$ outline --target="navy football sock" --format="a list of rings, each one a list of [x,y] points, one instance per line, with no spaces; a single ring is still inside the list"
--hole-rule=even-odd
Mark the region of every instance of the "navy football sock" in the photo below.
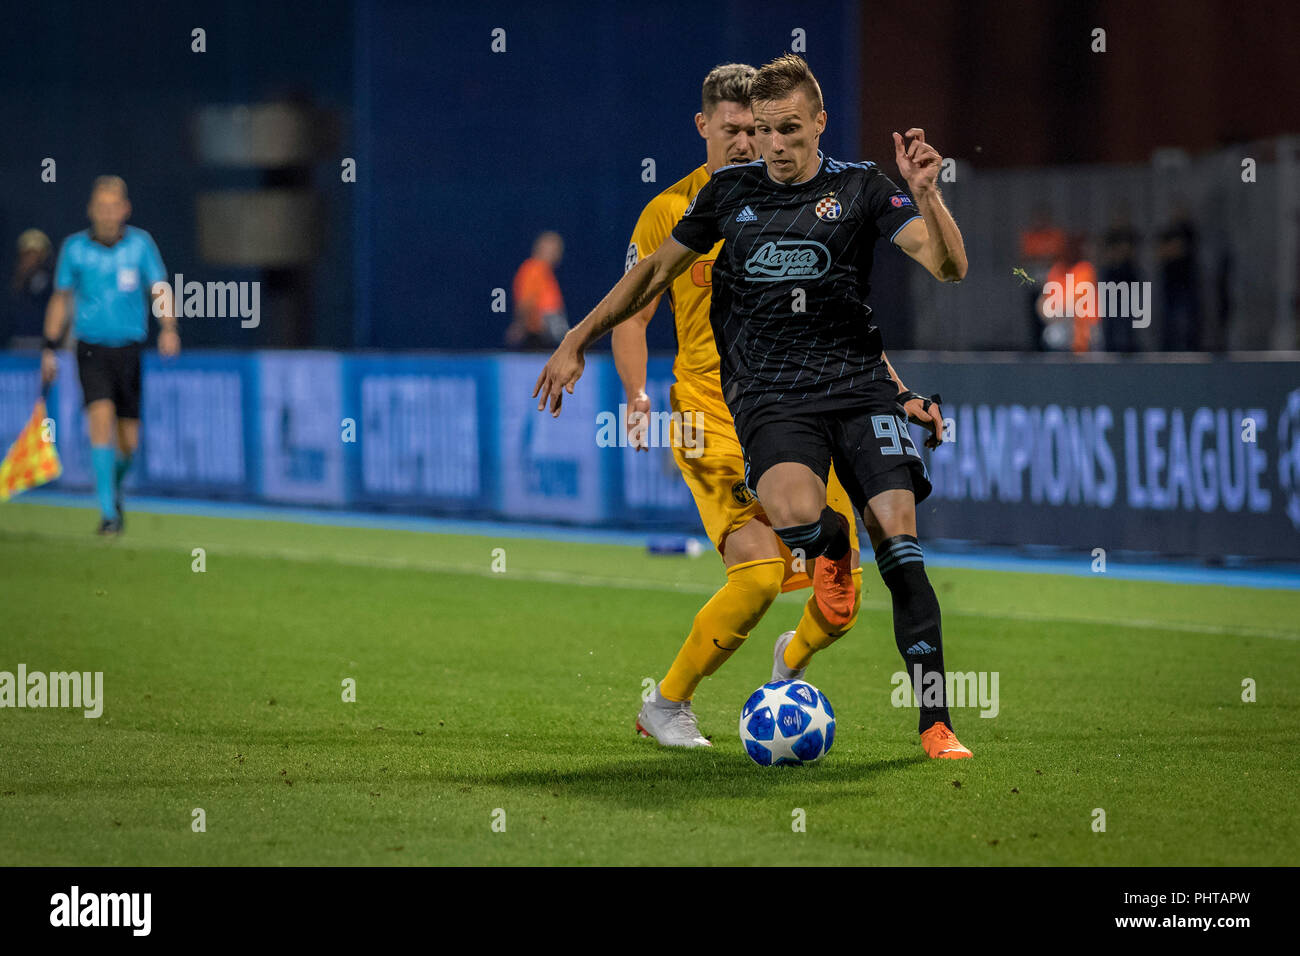
[[[876,549],[876,560],[883,580],[891,593],[896,644],[907,666],[907,672],[920,706],[919,733],[939,720],[952,727],[946,700],[946,677],[943,661],[940,610],[937,598],[925,572],[922,549],[914,535],[897,535],[882,542]]]
[[[840,560],[850,549],[850,540],[835,511],[827,505],[817,521],[802,525],[773,529],[791,551],[801,551],[808,560],[824,555],[832,560]]]

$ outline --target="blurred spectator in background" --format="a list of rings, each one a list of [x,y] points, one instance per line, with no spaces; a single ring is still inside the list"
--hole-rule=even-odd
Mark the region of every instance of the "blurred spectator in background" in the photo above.
[[[1042,317],[1039,308],[1039,298],[1042,287],[1053,264],[1063,256],[1066,244],[1066,233],[1054,224],[1051,209],[1045,204],[1039,204],[1034,208],[1029,226],[1020,234],[1020,257],[1023,263],[1022,267],[1035,282],[1027,287],[1027,310],[1029,321],[1029,347],[1036,350],[1044,350]]]
[[[1160,264],[1162,283],[1162,348],[1167,351],[1197,351],[1201,346],[1197,254],[1197,234],[1186,205],[1180,201],[1175,206],[1169,223],[1160,234],[1157,255]]]
[[[1213,351],[1226,352],[1229,348],[1229,328],[1233,309],[1232,288],[1235,266],[1234,251],[1230,242],[1223,240],[1216,261],[1214,279],[1214,319],[1208,340],[1202,342],[1202,348]]]
[[[17,239],[17,254],[13,274],[7,289],[3,314],[0,318],[0,346],[7,344],[12,348],[38,348],[41,343],[45,311],[52,292],[52,247],[48,236],[37,228],[24,231]]]
[[[562,262],[564,247],[563,238],[557,232],[547,231],[539,235],[534,242],[532,256],[521,264],[513,280],[514,320],[507,330],[505,338],[507,346],[518,349],[551,351],[561,341],[569,327],[565,314],[563,299],[553,270]]]
[[[1102,241],[1100,282],[1132,283],[1141,282],[1137,259],[1137,250],[1140,239],[1132,225],[1129,211],[1126,206],[1113,210],[1109,227]],[[1132,316],[1107,315],[1101,321],[1102,341],[1101,346],[1105,351],[1120,352],[1133,352],[1138,351]]]
[[[1060,257],[1052,264],[1035,305],[1035,314],[1042,324],[1040,348],[1051,351],[1087,352],[1091,349],[1097,320],[1096,269],[1086,254],[1087,237],[1081,233],[1066,238]]]

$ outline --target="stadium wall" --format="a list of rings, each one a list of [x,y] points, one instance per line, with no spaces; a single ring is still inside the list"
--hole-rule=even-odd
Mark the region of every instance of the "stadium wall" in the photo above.
[[[630,235],[646,202],[705,162],[705,145],[694,126],[704,76],[720,63],[742,61],[758,65],[795,47],[809,58],[830,101],[822,147],[828,155],[847,160],[892,160],[887,136],[869,156],[858,155],[859,61],[857,44],[859,5],[849,0],[793,5],[772,0],[726,0],[716,3],[664,0],[651,4],[596,4],[571,0],[531,5],[490,1],[479,3],[358,3],[355,10],[355,146],[359,170],[354,211],[355,348],[474,350],[501,347],[511,315],[493,310],[494,289],[510,290],[513,275],[541,230],[557,230],[565,240],[564,261],[556,271],[571,321],[576,323],[622,273]],[[666,301],[648,331],[652,348],[673,348],[673,326]]]
[[[612,361],[590,356],[583,381],[557,420],[537,413],[530,397],[542,359],[537,355],[369,354],[191,351],[165,364],[152,352],[145,359],[143,447],[128,487],[138,493],[246,500],[328,508],[386,509],[439,515],[701,532],[694,506],[671,458],[669,428],[653,427],[648,455],[617,446],[624,434],[616,419],[623,393]],[[1137,551],[1223,561],[1236,557],[1300,561],[1300,360],[1266,355],[1087,361],[1007,355],[949,358],[930,352],[891,355],[909,385],[944,394],[953,440],[934,452],[923,451],[936,490],[918,514],[922,537],[1014,546]],[[48,403],[65,472],[58,487],[90,488],[89,452],[73,360],[68,355]],[[0,354],[0,435],[17,435],[38,392],[36,354]],[[655,409],[667,410],[672,361],[652,357],[647,388]]]

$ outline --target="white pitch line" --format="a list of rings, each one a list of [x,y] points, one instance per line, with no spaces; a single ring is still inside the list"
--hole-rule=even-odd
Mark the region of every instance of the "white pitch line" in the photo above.
[[[479,568],[421,559],[294,549],[220,545],[207,548],[208,557],[222,555],[280,559],[306,563],[326,561],[337,565],[464,575],[502,580],[510,579],[577,587],[613,588],[684,594],[711,595],[717,591],[717,585],[592,575],[547,569],[526,569],[497,573],[487,567]],[[987,619],[1008,619],[1030,623],[1109,626],[1148,630],[1157,630],[1300,641],[1300,632],[1233,626],[1165,622],[1152,620],[1036,614],[1022,611],[962,610],[944,610],[944,617],[969,617]],[[147,551],[181,551],[188,555],[191,549],[188,543],[119,538],[102,546]],[[16,537],[22,535],[88,544],[84,534],[39,531],[9,532],[0,530],[0,537]],[[876,611],[889,611],[887,602],[863,600],[862,608]],[[794,592],[778,595],[778,601],[804,601],[802,594]]]

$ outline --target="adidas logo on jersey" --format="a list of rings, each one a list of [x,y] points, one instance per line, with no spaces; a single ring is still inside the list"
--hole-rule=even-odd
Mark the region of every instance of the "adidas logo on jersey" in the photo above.
[[[749,206],[745,206],[743,210],[738,214],[735,221],[739,223],[757,221],[757,216],[756,215]]]

